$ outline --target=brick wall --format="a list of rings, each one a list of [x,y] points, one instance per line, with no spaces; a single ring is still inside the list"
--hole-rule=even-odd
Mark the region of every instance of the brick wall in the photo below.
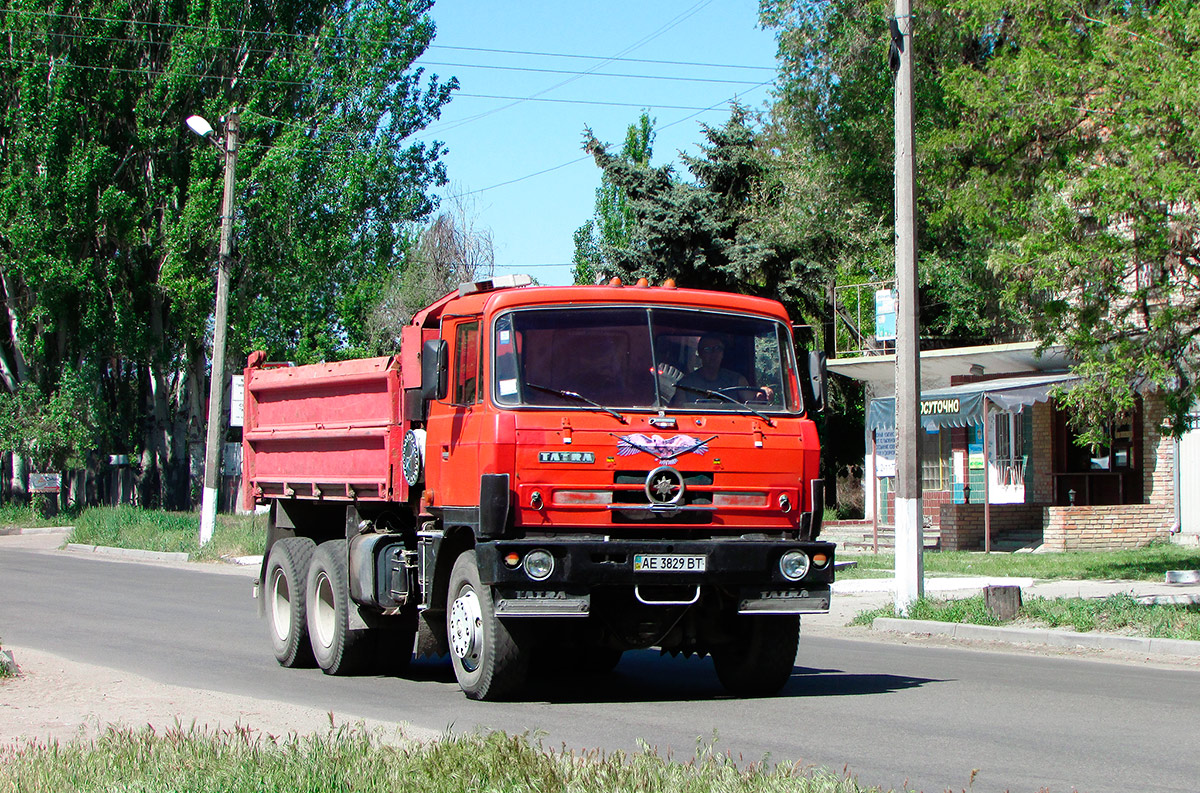
[[[1075,507],[1045,507],[1043,541],[1047,550],[1089,550],[1142,547],[1157,539],[1169,539],[1173,518],[1173,506],[1154,504]],[[943,542],[946,533],[943,527]]]
[[[985,526],[984,506],[980,504],[945,504],[941,507],[940,530],[942,550],[962,550],[979,551],[985,548],[984,530]],[[1017,532],[1034,532],[1042,530],[1044,506],[1035,504],[991,505],[990,519],[993,542],[1000,541],[1007,535]]]
[[[1032,445],[1030,465],[1034,474],[1026,479],[1026,492],[1025,501],[1029,504],[1050,504],[1054,502],[1053,465],[1053,449],[1054,439],[1053,408],[1048,401],[1035,404],[1026,409],[1032,410]]]
[[[1145,504],[1174,507],[1174,485],[1175,445],[1170,437],[1161,431],[1165,418],[1165,403],[1161,394],[1153,393],[1143,397],[1143,492]]]

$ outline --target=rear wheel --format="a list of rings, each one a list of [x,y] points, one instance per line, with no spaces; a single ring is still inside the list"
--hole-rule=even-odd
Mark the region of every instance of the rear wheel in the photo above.
[[[372,654],[372,632],[366,629],[350,629],[350,610],[358,607],[350,601],[347,568],[347,549],[345,540],[333,540],[321,544],[314,554],[307,581],[308,629],[312,651],[318,666],[328,675],[347,675],[364,670]]]
[[[266,577],[265,606],[271,642],[276,659],[282,666],[291,668],[312,666],[314,661],[308,639],[305,594],[308,571],[315,549],[312,539],[301,537],[286,537],[274,543],[270,553]]]
[[[800,621],[798,616],[780,615],[738,615],[737,640],[714,649],[712,653],[717,676],[728,691],[737,696],[767,696],[777,693],[788,681],[794,668],[799,639]]]
[[[480,700],[495,700],[512,693],[522,686],[527,675],[529,663],[528,653],[521,645],[520,636],[496,616],[490,588],[481,584],[475,555],[472,549],[460,555],[455,562],[450,575],[447,602],[447,632],[453,669],[460,687],[469,698]]]

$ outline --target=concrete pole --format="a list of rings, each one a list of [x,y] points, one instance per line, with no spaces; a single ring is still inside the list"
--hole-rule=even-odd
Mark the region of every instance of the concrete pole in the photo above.
[[[225,394],[225,352],[229,283],[229,261],[232,251],[232,227],[234,211],[234,191],[239,119],[237,113],[230,113],[226,119],[224,189],[223,193],[213,343],[211,366],[205,459],[199,543],[203,545],[211,540],[215,526],[219,493],[221,455],[223,444],[223,406]]]
[[[913,62],[911,0],[896,0],[893,40],[899,51],[898,66],[895,77],[895,242],[898,301],[896,364],[897,489],[896,496],[895,568],[896,586],[895,607],[898,613],[907,614],[912,603],[924,594],[922,499],[919,447],[919,410],[920,376],[915,213],[913,102]]]
[[[982,401],[983,423],[982,441],[983,449],[984,499],[984,546],[985,553],[991,553],[990,491],[990,463],[991,459],[990,450],[991,443],[990,410],[990,401],[985,394]]]

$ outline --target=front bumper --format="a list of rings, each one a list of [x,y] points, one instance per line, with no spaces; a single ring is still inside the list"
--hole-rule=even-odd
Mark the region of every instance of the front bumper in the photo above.
[[[718,589],[736,601],[739,613],[776,614],[822,613],[829,611],[830,589],[834,576],[834,544],[776,539],[624,540],[575,539],[558,537],[482,542],[475,547],[482,582],[495,588],[498,613],[508,616],[588,616],[592,592],[599,588],[630,588],[643,605],[686,605],[699,599],[706,589]],[[645,553],[705,557],[704,571],[635,571],[634,558]],[[523,564],[511,565],[504,560],[511,555],[523,560],[527,552],[539,548],[554,556],[554,570],[545,580],[535,581],[526,574]],[[778,563],[785,552],[796,549],[804,551],[811,559],[822,554],[826,561],[818,568],[814,563],[800,581],[786,579]]]

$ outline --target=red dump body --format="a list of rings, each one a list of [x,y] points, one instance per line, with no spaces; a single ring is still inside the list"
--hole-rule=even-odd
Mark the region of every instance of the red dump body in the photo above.
[[[406,500],[408,491],[399,470],[403,431],[401,421],[403,402],[399,360],[393,356],[296,367],[259,368],[254,358],[246,372],[245,428],[243,438],[244,481],[249,499],[305,497],[332,500]]]

